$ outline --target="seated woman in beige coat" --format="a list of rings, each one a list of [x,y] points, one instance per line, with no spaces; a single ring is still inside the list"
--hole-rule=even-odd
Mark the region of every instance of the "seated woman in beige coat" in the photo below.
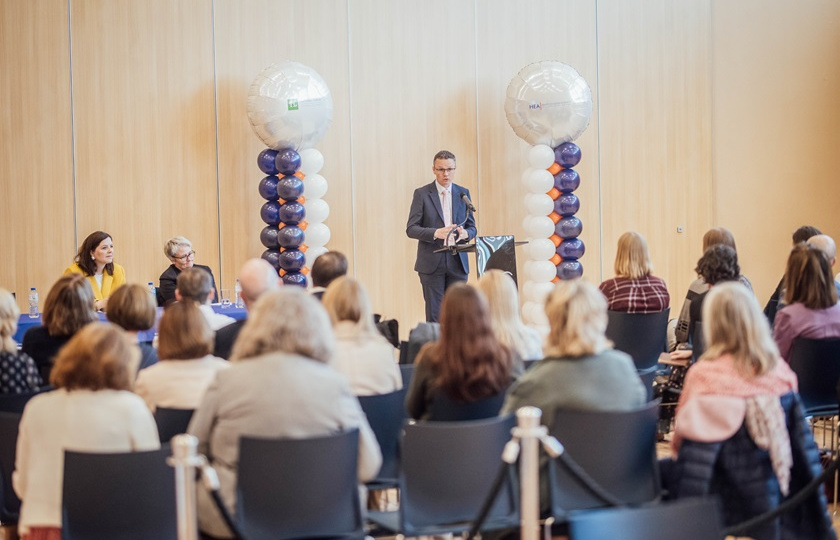
[[[328,435],[355,428],[359,428],[359,451],[358,474],[361,483],[373,478],[381,467],[381,453],[374,435],[345,378],[325,363],[333,356],[335,341],[328,316],[317,300],[295,287],[285,287],[280,290],[263,294],[256,303],[234,346],[230,368],[219,372],[207,391],[190,424],[188,432],[199,439],[200,451],[208,457],[219,476],[222,497],[230,510],[235,508],[235,490],[239,440],[241,436],[304,438]],[[199,527],[205,534],[225,539],[232,537],[207,492],[200,488],[198,494]]]

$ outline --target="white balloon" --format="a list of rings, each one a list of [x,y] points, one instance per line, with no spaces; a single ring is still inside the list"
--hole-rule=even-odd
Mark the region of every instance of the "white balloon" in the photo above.
[[[326,247],[314,247],[310,246],[305,253],[305,261],[306,266],[311,268],[315,260],[321,255],[329,251]]]
[[[528,266],[530,272],[529,277],[536,282],[550,282],[556,275],[556,268],[554,264],[546,260],[544,261],[531,261],[532,264]]]
[[[540,194],[544,194],[551,190],[554,186],[554,177],[550,172],[544,169],[535,169],[530,175],[528,181],[528,188],[531,193]]]
[[[528,246],[528,250],[532,260],[549,260],[554,256],[556,248],[551,240],[543,237],[544,238],[535,238],[530,240]]]
[[[542,307],[540,304],[533,302],[526,302],[523,306],[522,312],[524,321],[529,324],[535,324],[539,315],[539,312],[542,311]]]
[[[522,284],[522,296],[523,300],[527,300],[531,295],[531,292],[536,282],[534,282],[528,279]],[[524,270],[524,265],[523,268]]]
[[[535,283],[531,290],[531,296],[527,299],[542,305],[544,304],[547,297],[556,286],[550,280],[545,282]]]
[[[305,175],[307,176],[318,173],[323,168],[324,162],[324,158],[321,152],[314,148],[307,148],[300,151],[299,154],[301,158],[301,165],[299,170]]]
[[[547,169],[555,162],[555,155],[553,149],[547,145],[543,144],[539,144],[534,146],[529,150],[528,159],[532,167],[536,169]]]
[[[285,61],[268,67],[258,74],[250,86],[247,105],[248,118],[257,136],[269,147],[276,150],[291,148],[298,150],[314,147],[325,135],[332,121],[333,101],[329,88],[324,80],[314,69],[296,62]]]
[[[525,198],[525,204],[530,214],[546,216],[550,214],[554,211],[554,200],[548,195],[544,193],[528,193]]]
[[[307,175],[304,180],[304,195],[307,199],[311,198],[315,199],[322,198],[326,193],[328,189],[328,183],[324,177],[316,173],[316,174]]]
[[[531,216],[527,223],[528,228],[527,231],[532,238],[548,238],[554,233],[555,227],[554,222],[547,216]]]
[[[531,167],[527,167],[523,172],[521,176],[521,181],[523,185],[524,185],[527,189],[530,183],[530,177],[531,173],[535,170]]]
[[[313,247],[323,247],[329,242],[331,234],[328,226],[322,223],[317,223],[315,224],[310,224],[305,231],[305,241],[308,246]]]
[[[306,212],[306,218],[310,226],[317,223],[321,223],[326,220],[329,215],[330,208],[327,202],[322,199],[314,199],[307,198],[304,205]]]

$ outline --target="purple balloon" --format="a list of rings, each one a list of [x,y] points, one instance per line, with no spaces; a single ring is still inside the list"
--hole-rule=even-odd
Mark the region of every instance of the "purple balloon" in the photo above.
[[[293,149],[282,149],[278,152],[275,160],[275,164],[278,171],[284,175],[292,175],[299,169],[301,162],[300,154]]]
[[[262,230],[260,234],[260,240],[263,245],[267,248],[272,249],[276,249],[279,247],[278,238],[280,231],[276,226],[272,226],[268,225]]]
[[[277,238],[277,242],[281,248],[296,248],[303,244],[305,237],[303,230],[294,225],[287,225],[280,229]]]
[[[293,285],[303,287],[305,288],[307,284],[306,276],[299,272],[288,272],[281,277],[285,285]]]
[[[300,178],[293,175],[288,175],[281,178],[277,186],[277,191],[280,198],[286,200],[286,201],[298,199],[304,192],[304,185]]]
[[[555,160],[558,164],[567,169],[575,166],[581,161],[581,150],[577,145],[571,142],[565,142],[554,149],[555,156]]]
[[[296,201],[290,201],[281,205],[279,209],[279,215],[282,222],[291,225],[297,224],[305,218],[305,210],[304,205]]]
[[[277,201],[270,201],[263,204],[260,211],[261,219],[268,225],[278,226],[281,221],[280,214],[281,204]]]
[[[280,267],[287,272],[298,272],[305,266],[305,257],[304,253],[296,249],[286,249],[280,253]]]
[[[276,166],[275,160],[278,153],[276,150],[270,149],[265,149],[258,154],[257,163],[260,170],[264,173],[270,175],[275,175],[279,172]]]
[[[279,197],[278,192],[278,184],[279,180],[277,176],[271,175],[263,178],[259,183],[258,188],[260,196],[269,201],[274,200],[276,201]]]
[[[565,260],[570,259],[579,259],[585,252],[585,244],[578,238],[571,238],[562,241],[556,250],[556,254]]]
[[[564,193],[568,193],[577,189],[580,184],[580,175],[573,169],[563,169],[554,176],[554,186],[560,191]]]
[[[554,211],[563,216],[570,216],[575,214],[580,208],[580,201],[576,195],[569,193],[564,193],[557,198],[554,202]]]
[[[567,280],[578,278],[582,276],[583,272],[583,268],[580,262],[576,260],[564,260],[558,265],[556,274],[560,279]]]
[[[555,226],[555,233],[562,238],[567,239],[579,236],[582,231],[582,223],[579,218],[572,216],[564,217],[559,220]]]
[[[276,249],[268,249],[262,253],[261,258],[265,260],[270,263],[275,270],[279,270],[280,266],[280,251]]]

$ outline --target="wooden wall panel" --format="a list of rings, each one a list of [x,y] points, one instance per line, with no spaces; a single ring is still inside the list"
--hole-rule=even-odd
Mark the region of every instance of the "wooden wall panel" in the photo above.
[[[480,180],[477,204],[481,213],[480,222],[482,234],[514,234],[519,240],[528,238],[522,224],[527,211],[524,205],[525,189],[520,182],[523,171],[529,167],[527,153],[531,146],[516,135],[507,122],[504,111],[505,92],[511,79],[526,65],[544,60],[559,61],[573,66],[586,79],[595,99],[597,90],[597,71],[595,1],[579,0],[568,2],[537,0],[513,3],[505,0],[477,1],[477,66],[479,174]],[[597,102],[590,125],[576,142],[581,147],[583,159],[576,169],[581,175],[581,186],[576,192],[582,203],[578,215],[584,225],[581,237],[587,247],[582,261],[586,278],[598,282],[600,273],[600,217],[598,169],[599,168]],[[522,247],[518,251],[519,273],[527,257]],[[520,285],[528,276],[520,276]]]
[[[5,256],[0,268],[0,286],[16,292],[20,310],[28,310],[27,293],[30,286],[37,286],[43,301],[49,288],[64,268],[75,249],[73,202],[73,180],[68,13],[66,0],[0,1],[0,139],[0,252]]]
[[[333,121],[324,139],[316,146],[326,159],[321,174],[329,182],[329,189],[324,199],[330,206],[330,215],[326,222],[332,231],[328,248],[352,254],[354,243],[352,205],[349,82],[346,2],[338,0],[283,1],[263,0],[248,1],[246,10],[240,0],[216,0],[215,7],[219,118],[220,219],[223,271],[231,284],[238,269],[246,259],[259,256],[265,250],[258,237],[265,226],[258,213],[265,200],[258,195],[257,185],[265,175],[256,166],[257,154],[266,147],[253,132],[247,116],[247,98],[249,88],[256,75],[269,65],[287,60],[303,63],[318,72],[329,86],[334,104]]]
[[[603,0],[598,3],[598,32],[601,181],[603,232],[603,278],[612,277],[617,238],[625,231],[635,230],[648,239],[656,274],[666,280],[672,299],[672,311],[679,309],[689,284],[695,277],[693,270],[700,255],[701,237],[711,225],[713,197],[710,63],[711,57],[709,0],[673,2],[665,0]]]
[[[717,221],[733,230],[738,242],[739,261],[754,285],[759,301],[764,305],[782,275],[791,244],[791,233],[802,224],[814,225],[840,242],[840,216],[837,193],[840,147],[840,2],[826,0],[791,4],[750,0],[736,3],[717,1],[713,2],[714,84],[714,149],[716,178],[719,186],[715,200]]]
[[[476,52],[474,6],[473,2],[450,2],[446,0],[384,2],[372,0],[352,1],[349,14],[351,69],[353,159],[352,173],[356,187],[354,207],[357,242],[355,254],[357,276],[370,290],[374,309],[400,321],[403,333],[425,317],[419,278],[413,270],[417,244],[404,233],[413,190],[434,180],[431,161],[438,150],[447,149],[456,154],[458,167],[455,181],[474,192],[479,189],[476,129]]]
[[[211,0],[120,0],[71,0],[71,8],[77,187],[77,233],[79,243],[92,231],[102,229],[113,235],[118,263],[124,265],[129,282],[155,281],[169,263],[162,251],[164,241],[179,233],[191,239],[198,254],[197,262],[209,265],[219,279],[218,216],[214,98],[213,34]],[[71,262],[72,254],[67,253],[65,265]]]

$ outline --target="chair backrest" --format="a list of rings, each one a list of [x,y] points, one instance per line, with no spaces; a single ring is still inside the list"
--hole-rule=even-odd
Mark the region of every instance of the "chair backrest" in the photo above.
[[[147,540],[152,538],[164,540],[177,540],[177,526],[174,470],[165,462],[169,452],[165,447],[159,450],[121,453],[94,453],[65,451],[62,507],[63,511],[62,538],[68,540]]]
[[[606,509],[577,513],[569,519],[570,540],[613,540],[617,538],[624,540],[722,540],[724,536],[717,500],[711,498],[689,498],[684,500],[636,508]]]
[[[468,422],[422,422],[406,425],[401,449],[402,459],[400,503],[403,530],[409,537],[411,531],[438,524],[464,522],[475,519],[494,482],[494,473],[501,465],[501,456],[515,421],[512,415]],[[512,475],[510,474],[488,516],[488,521],[501,518],[518,519],[518,502]]]
[[[837,393],[836,389],[840,376],[840,339],[819,339],[797,338],[793,343],[789,359],[790,368],[796,373],[799,380],[799,394],[805,410],[806,415],[836,415],[838,411]]]
[[[237,484],[237,519],[244,537],[250,540],[329,537],[364,534],[359,500],[357,470],[358,448],[358,428],[340,434],[308,439],[268,439],[241,437],[240,444]]]
[[[190,421],[194,413],[194,409],[183,409],[156,407],[154,415],[158,430],[161,444],[169,442],[176,435],[186,433]]]
[[[478,420],[497,417],[504,403],[507,392],[507,387],[497,394],[472,402],[461,402],[451,398],[443,392],[436,392],[431,402],[428,421],[445,422]]]
[[[368,422],[377,439],[383,458],[382,465],[376,479],[368,484],[388,484],[396,486],[399,468],[399,442],[406,417],[405,400],[406,388],[391,393],[358,397],[359,404],[367,417]]]
[[[414,372],[415,368],[414,364],[402,364],[398,367],[400,367],[403,388],[406,389],[410,388],[412,379]]]
[[[20,394],[0,394],[0,411],[5,412],[21,414],[29,400],[36,395],[53,390],[53,386],[44,386],[33,392],[29,392]]]
[[[654,401],[635,411],[588,411],[558,410],[549,429],[550,433],[564,445],[567,456],[576,462],[594,480],[611,495],[628,504],[637,504],[657,500],[660,495],[660,484],[656,450],[656,427],[659,410],[659,401]],[[550,460],[549,465],[549,492],[552,516],[559,520],[565,519],[567,512],[574,510],[589,509],[605,506],[604,502],[587,489],[557,460]]]
[[[15,466],[17,437],[21,414],[17,413],[0,412],[0,523],[9,524],[17,522],[20,506],[20,501],[13,489],[11,479]]]
[[[438,341],[440,334],[440,328],[439,323],[431,322],[421,322],[409,332],[409,338],[406,347],[405,357],[400,359],[400,363],[413,364],[416,357],[423,345],[429,342]]]
[[[700,320],[694,323],[693,333],[691,337],[692,347],[692,358],[695,363],[706,350],[705,340],[703,332],[703,324]]]
[[[662,311],[653,313],[631,313],[612,311],[608,311],[608,323],[606,335],[614,344],[615,348],[628,354],[632,357],[638,370],[647,369],[656,365],[660,354],[665,351],[667,325],[670,307]]]

